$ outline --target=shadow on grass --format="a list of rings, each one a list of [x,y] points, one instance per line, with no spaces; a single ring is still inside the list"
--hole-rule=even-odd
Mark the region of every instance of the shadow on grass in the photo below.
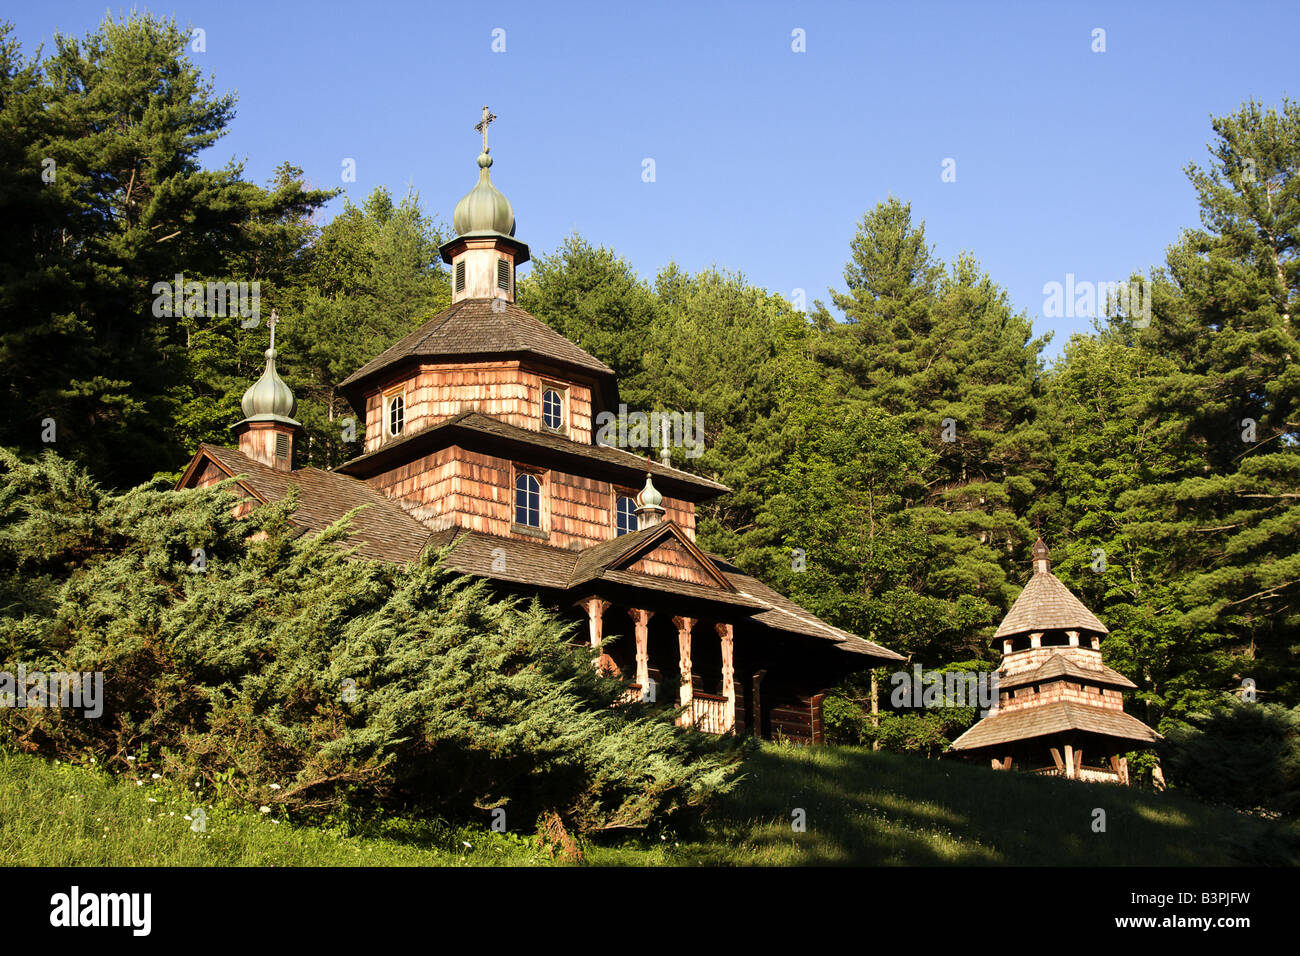
[[[804,748],[768,744],[746,764],[746,779],[692,830],[693,842],[674,853],[674,862],[708,864],[905,865],[1137,865],[1194,866],[1248,864],[1295,865],[1296,830],[1169,793],[1156,794],[1116,786],[992,771],[978,766],[841,747]]]

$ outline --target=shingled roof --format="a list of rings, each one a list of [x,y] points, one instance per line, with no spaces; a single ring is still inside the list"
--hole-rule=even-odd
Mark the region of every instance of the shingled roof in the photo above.
[[[706,554],[690,543],[688,549],[720,578],[719,586],[709,586],[618,568],[619,563],[671,535],[680,541],[681,531],[670,521],[576,551],[536,542],[453,528],[432,532],[393,501],[355,477],[308,467],[285,472],[264,465],[233,449],[204,443],[178,485],[183,487],[204,459],[210,460],[261,503],[281,500],[295,484],[299,489],[299,503],[292,522],[307,532],[321,532],[354,508],[363,508],[352,518],[347,544],[363,557],[397,563],[413,561],[425,551],[450,547],[445,566],[462,573],[559,592],[573,591],[602,581],[627,587],[674,594],[730,606],[757,624],[774,630],[827,640],[835,649],[888,661],[903,660],[900,655],[829,624],[717,556]]]
[[[888,661],[904,660],[899,654],[827,624],[793,602],[712,555],[705,555],[734,587],[734,591],[612,568],[629,549],[622,547],[607,548],[619,538],[577,552],[531,541],[499,537],[479,532],[453,530],[432,535],[428,546],[432,549],[452,544],[447,559],[447,566],[464,573],[554,590],[569,590],[580,563],[584,565],[583,578],[588,585],[599,580],[635,588],[644,588],[725,604],[753,613],[746,619],[775,630],[823,639],[839,650]],[[594,562],[587,557],[589,552],[598,552]]]
[[[611,368],[512,302],[501,299],[465,299],[456,303],[392,345],[341,382],[339,388],[347,393],[365,380],[391,366],[410,360],[493,355],[532,355],[605,379],[614,376]]]
[[[954,741],[950,749],[954,751],[967,751],[1075,730],[1149,745],[1160,739],[1160,735],[1135,718],[1119,710],[1110,710],[1069,701],[1059,701],[1046,705],[990,715],[981,720]]]
[[[561,459],[582,461],[589,472],[591,464],[603,466],[625,483],[638,483],[648,472],[655,477],[662,490],[674,496],[697,502],[730,491],[725,485],[614,446],[586,444],[558,434],[520,427],[479,412],[466,411],[397,439],[386,442],[373,451],[358,456],[339,466],[338,471],[363,476],[383,468],[385,462],[397,456],[409,461],[414,449],[425,445],[441,447],[459,442],[473,445],[476,440],[492,439],[507,443],[517,449],[531,448]]]
[[[1038,666],[1011,676],[999,678],[999,688],[1008,689],[1060,678],[1067,677],[1102,686],[1108,686],[1126,689],[1136,689],[1137,685],[1125,676],[1103,664],[1098,668],[1085,667],[1057,652]]]
[[[182,480],[182,485],[203,458],[212,461],[226,475],[239,478],[239,484],[256,499],[264,503],[282,500],[293,485],[299,488],[298,505],[292,519],[293,524],[310,532],[322,531],[354,509],[362,508],[351,520],[347,546],[356,548],[358,554],[367,558],[403,563],[416,559],[425,547],[430,531],[394,502],[362,481],[339,473],[308,467],[286,472],[269,467],[235,449],[203,443]]]
[[[1078,630],[1104,634],[1109,631],[1050,570],[1036,570],[995,633],[994,640],[1021,634],[1051,630]]]

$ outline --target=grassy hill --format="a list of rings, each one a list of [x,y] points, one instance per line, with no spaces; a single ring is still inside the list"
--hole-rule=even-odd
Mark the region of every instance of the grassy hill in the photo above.
[[[742,785],[707,816],[679,833],[586,848],[586,863],[601,865],[726,864],[961,864],[1162,865],[1297,864],[1300,829],[1201,804],[1179,795],[993,772],[979,767],[836,747],[767,746],[748,764]],[[290,866],[377,865],[549,865],[556,861],[530,836],[494,833],[486,828],[395,821],[366,836],[344,836],[324,830],[293,826],[253,810],[207,810],[206,829],[196,832],[188,816],[196,803],[163,781],[133,779],[30,757],[0,753],[0,855],[11,865],[267,865]],[[1093,831],[1098,808],[1105,812],[1105,832]],[[805,823],[801,833],[791,826],[800,817]]]

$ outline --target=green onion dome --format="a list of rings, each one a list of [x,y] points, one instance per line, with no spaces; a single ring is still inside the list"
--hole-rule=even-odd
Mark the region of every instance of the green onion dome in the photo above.
[[[275,368],[276,349],[270,348],[265,352],[266,366],[262,375],[244,394],[241,401],[241,407],[247,420],[291,420],[296,408],[296,399],[288,385],[278,375]]]
[[[491,182],[488,170],[493,161],[488,152],[484,150],[479,156],[477,161],[480,168],[479,180],[472,190],[457,203],[453,215],[453,225],[457,234],[461,236],[486,233],[514,236],[515,220],[512,207],[508,200]]]

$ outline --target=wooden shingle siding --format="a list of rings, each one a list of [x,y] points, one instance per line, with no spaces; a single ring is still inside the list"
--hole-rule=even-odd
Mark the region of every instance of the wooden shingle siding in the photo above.
[[[630,571],[654,575],[700,584],[716,585],[712,577],[703,570],[695,559],[675,541],[666,541],[651,552],[626,568]]]
[[[615,519],[610,507],[611,497],[609,483],[559,472],[552,472],[550,478],[551,544],[559,547],[584,546],[610,539],[615,533]]]
[[[382,429],[382,395],[396,385],[405,384],[406,416],[405,433],[413,433],[465,412],[474,411],[499,419],[517,427],[538,431],[543,430],[542,411],[543,376],[522,366],[517,360],[448,366],[422,366],[396,378],[377,381],[375,388],[366,395],[366,453],[378,449],[388,437]],[[592,438],[592,408],[590,387],[565,381],[565,436],[577,442],[590,445]]]
[[[434,531],[454,526],[489,534],[511,535],[514,513],[513,464],[510,460],[453,446],[421,457],[405,465],[369,477],[365,482],[402,506],[407,512]],[[560,548],[580,548],[606,541],[616,537],[613,484],[550,469],[543,482],[546,541]],[[706,583],[691,558],[683,552],[679,557],[665,557],[648,572],[696,583]],[[692,503],[664,498],[671,513],[694,517]],[[693,529],[683,524],[689,535]]]

